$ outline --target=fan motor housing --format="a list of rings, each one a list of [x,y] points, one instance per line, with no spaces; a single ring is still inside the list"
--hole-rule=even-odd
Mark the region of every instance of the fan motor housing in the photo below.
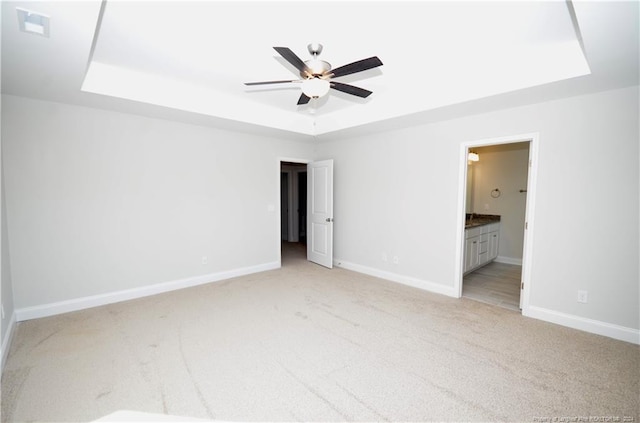
[[[304,71],[300,72],[301,77],[305,78],[309,78],[310,76],[314,77],[318,77],[322,76],[326,74],[331,70],[331,66],[328,62],[321,60],[316,59],[312,59],[304,62],[307,68],[311,70],[311,75]]]

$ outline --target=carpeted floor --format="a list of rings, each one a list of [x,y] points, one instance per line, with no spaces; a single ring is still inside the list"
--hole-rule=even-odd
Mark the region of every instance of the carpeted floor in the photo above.
[[[640,351],[638,346],[522,317],[519,313],[467,299],[453,299],[340,269],[329,270],[305,261],[303,250],[293,247],[283,251],[284,268],[276,270],[118,304],[21,323],[17,328],[2,380],[2,421],[90,421],[122,409],[220,420],[251,421],[554,421],[553,418],[630,418],[640,421]]]

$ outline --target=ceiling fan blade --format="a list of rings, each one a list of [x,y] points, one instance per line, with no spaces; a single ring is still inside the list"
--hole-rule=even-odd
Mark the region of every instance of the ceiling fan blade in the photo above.
[[[311,71],[301,59],[292,51],[286,47],[273,47],[280,55],[302,73],[306,73],[311,74]]]
[[[360,88],[355,86],[334,81],[330,81],[331,88],[335,89],[339,91],[354,95],[360,97],[365,98],[372,94],[372,91]]]
[[[301,105],[306,104],[310,101],[310,97],[309,97],[303,93],[302,93],[297,103],[297,105]]]
[[[272,81],[254,82],[248,82],[244,83],[244,85],[251,86],[257,85],[276,84],[286,83],[299,82],[299,80],[280,80],[276,81]]]
[[[374,56],[369,58],[354,62],[337,68],[330,71],[331,77],[339,77],[363,71],[377,67],[383,65],[382,61],[376,56]]]

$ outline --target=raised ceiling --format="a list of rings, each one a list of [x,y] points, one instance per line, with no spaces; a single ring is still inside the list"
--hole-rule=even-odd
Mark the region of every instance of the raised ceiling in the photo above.
[[[425,117],[428,113],[490,99],[512,101],[520,92],[519,103],[638,84],[638,3],[584,2],[365,2],[299,1],[295,2],[137,1],[2,2],[2,90],[6,93],[182,120],[195,115],[198,122],[226,122],[305,135],[319,136],[410,116]],[[287,46],[304,60],[310,58],[305,46],[314,41],[325,45],[321,58],[335,67],[375,55],[385,63],[382,67],[338,79],[374,92],[367,100],[332,90],[329,95],[303,106],[295,105],[300,93],[299,84],[247,87],[242,83],[251,81],[296,79],[299,73],[273,50],[272,46]],[[50,38],[18,31],[16,6],[50,15]]]

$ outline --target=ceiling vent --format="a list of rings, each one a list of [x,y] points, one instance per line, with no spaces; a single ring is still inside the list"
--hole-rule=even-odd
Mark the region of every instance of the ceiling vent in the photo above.
[[[16,8],[18,16],[19,27],[21,31],[34,34],[40,35],[45,37],[49,37],[49,17],[41,14],[20,8]]]

